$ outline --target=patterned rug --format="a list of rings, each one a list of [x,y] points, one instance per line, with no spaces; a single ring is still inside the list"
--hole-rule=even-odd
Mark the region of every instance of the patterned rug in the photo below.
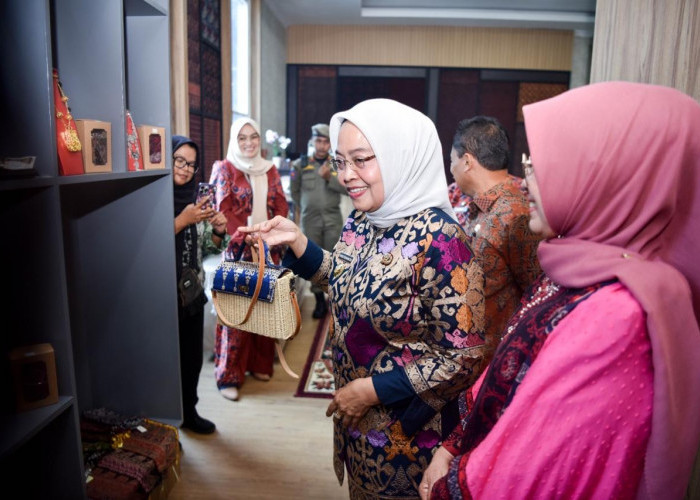
[[[309,353],[295,396],[299,397],[332,398],[332,393],[334,390],[334,382],[332,374],[331,355],[329,344],[328,332],[331,317],[329,313],[324,319],[320,320]]]

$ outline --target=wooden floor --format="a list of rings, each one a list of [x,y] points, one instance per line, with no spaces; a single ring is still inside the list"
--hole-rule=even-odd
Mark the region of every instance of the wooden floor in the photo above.
[[[258,499],[348,499],[347,484],[339,486],[332,467],[332,421],[324,415],[330,399],[300,398],[294,397],[298,381],[289,377],[277,362],[271,382],[260,382],[249,376],[240,392],[242,398],[235,403],[220,396],[216,388],[212,363],[206,358],[200,378],[198,411],[202,416],[215,422],[218,430],[212,435],[204,436],[180,429],[180,439],[183,449],[180,467],[180,481],[176,484],[168,498],[173,500]],[[318,322],[310,317],[314,304],[313,296],[307,295],[302,304],[303,325],[300,334],[285,346],[285,356],[292,369],[301,375]]]

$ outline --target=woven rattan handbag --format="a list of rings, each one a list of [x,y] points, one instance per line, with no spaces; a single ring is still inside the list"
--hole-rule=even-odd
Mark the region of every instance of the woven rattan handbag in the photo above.
[[[286,372],[295,378],[299,378],[288,366],[282,352],[280,341],[292,339],[300,331],[301,317],[295,290],[295,276],[291,270],[272,264],[267,248],[258,236],[258,253],[253,248],[253,256],[257,258],[257,262],[240,261],[241,250],[237,259],[221,261],[215,272],[212,287],[212,297],[219,323],[223,325],[275,339],[277,352],[281,363]]]

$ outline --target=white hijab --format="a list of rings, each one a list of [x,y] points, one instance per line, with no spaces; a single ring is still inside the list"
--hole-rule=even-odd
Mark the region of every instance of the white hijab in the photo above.
[[[427,208],[439,208],[456,221],[456,216],[449,200],[441,146],[435,126],[429,118],[415,109],[389,99],[371,99],[359,103],[349,110],[336,113],[330,120],[330,139],[333,152],[337,150],[339,130],[344,120],[349,120],[364,134],[375,154],[384,185],[384,202],[376,211],[366,213],[372,225],[383,228],[390,227],[402,219],[416,214]]]
[[[233,164],[235,168],[245,174],[251,186],[253,194],[253,205],[252,212],[249,223],[254,224],[267,220],[267,194],[268,190],[267,179],[267,173],[273,166],[272,162],[263,159],[259,148],[257,153],[253,158],[249,158],[243,155],[238,143],[237,137],[243,127],[247,124],[251,125],[259,135],[260,129],[256,121],[248,117],[244,117],[236,120],[232,123],[229,144],[226,159]]]

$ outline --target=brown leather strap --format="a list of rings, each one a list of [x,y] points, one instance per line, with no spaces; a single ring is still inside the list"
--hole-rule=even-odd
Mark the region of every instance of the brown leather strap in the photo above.
[[[253,306],[257,301],[262,283],[262,279],[264,271],[264,260],[263,253],[258,250],[258,261],[259,265],[258,272],[258,279],[256,284],[256,288],[245,318],[239,325],[244,324],[249,318],[252,313]],[[296,326],[293,334],[288,340],[292,339],[300,332],[302,319],[295,290],[291,290],[290,295],[294,310],[296,319]],[[280,363],[287,374],[293,378],[298,379],[300,378],[289,366],[284,355],[281,345],[281,340],[277,339],[275,345]],[[216,298],[216,291],[212,289],[212,297],[217,314],[227,326],[235,326],[229,323],[222,314]],[[262,238],[258,237],[258,249],[263,248]]]
[[[280,363],[287,374],[293,378],[298,379],[300,378],[289,366],[284,355],[281,345],[282,340],[277,340],[275,344]],[[293,289],[290,294],[295,313],[297,325],[293,334],[288,340],[292,340],[299,333],[301,326],[301,317],[300,310],[295,292]]]
[[[262,239],[258,234],[258,250],[257,254],[258,260],[258,274],[256,282],[256,287],[248,309],[244,319],[240,324],[241,325],[245,324],[251,316],[254,307],[257,302],[262,285],[264,274],[265,259],[264,252],[264,247]],[[254,257],[255,255],[254,247],[251,244],[251,251]]]
[[[300,310],[297,299],[296,293],[293,289],[290,294],[292,303],[294,307],[295,314],[297,323],[297,325],[294,332],[289,339],[290,340],[296,337],[300,330],[301,326],[301,317]]]
[[[275,345],[276,349],[280,363],[287,374],[293,378],[297,379],[301,378],[295,372],[291,370],[291,369],[287,363],[281,345],[281,340],[276,340]]]

